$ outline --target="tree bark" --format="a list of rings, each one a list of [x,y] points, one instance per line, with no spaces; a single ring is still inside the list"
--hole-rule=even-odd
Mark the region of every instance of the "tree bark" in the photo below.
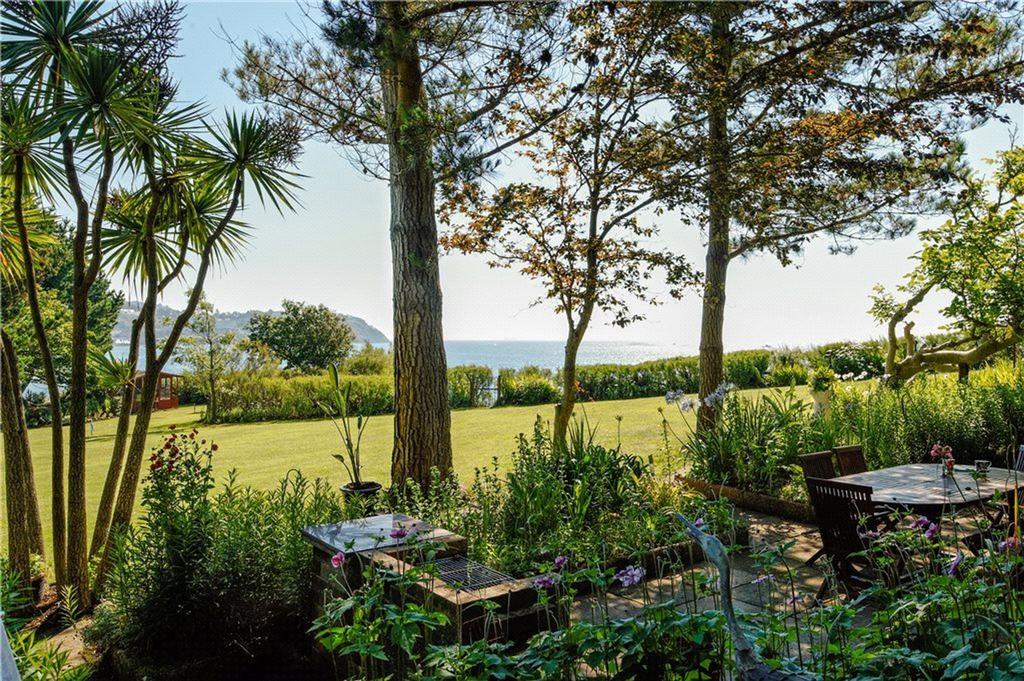
[[[32,541],[29,516],[29,497],[30,483],[25,478],[25,460],[29,455],[27,435],[23,427],[23,419],[19,418],[20,384],[13,379],[12,369],[16,372],[17,368],[11,364],[8,341],[4,333],[3,348],[0,406],[0,416],[4,441],[4,475],[6,499],[8,560],[11,570],[19,575],[19,586],[26,589],[31,586],[30,559]]]
[[[573,330],[568,335],[564,353],[562,372],[562,399],[555,411],[553,442],[565,444],[568,430],[577,397],[577,359],[578,351],[583,335],[581,331]]]
[[[3,361],[8,368],[0,381],[5,381],[10,387],[11,410],[3,413],[4,426],[11,429],[3,431],[5,443],[9,440],[20,442],[20,449],[15,451],[15,460],[20,453],[21,470],[20,475],[25,481],[24,493],[28,538],[30,552],[45,557],[45,550],[31,450],[21,391],[22,387],[16,351],[8,335],[0,328],[0,345],[2,345]]]
[[[130,380],[122,389],[121,404],[111,458],[96,517],[90,549],[90,559],[99,554],[106,540],[110,525],[114,502],[123,467],[135,392],[134,380]],[[134,376],[138,359],[138,343],[141,326],[141,314],[132,325],[128,363]]]
[[[53,535],[53,564],[58,588],[67,582],[67,533],[65,509],[63,427],[60,393],[45,327],[42,319],[33,259],[23,212],[24,190],[24,159],[20,156],[15,156],[13,211],[19,235],[24,266],[27,297],[50,403],[52,459],[51,480],[52,489],[51,504]]]
[[[707,405],[702,401],[724,382],[723,354],[724,350],[723,334],[727,271],[730,259],[730,221],[731,207],[729,181],[730,152],[728,130],[728,82],[732,56],[729,22],[729,8],[722,3],[710,5],[712,20],[711,34],[713,55],[712,60],[712,86],[709,94],[708,121],[708,241],[702,311],[699,369],[699,397],[701,401],[697,423],[698,433],[712,429],[718,421],[720,410],[717,404]]]
[[[417,40],[407,21],[406,2],[391,2],[377,5],[385,20],[386,54],[382,60],[382,89],[388,123],[390,166],[390,231],[393,265],[394,368],[395,382],[395,431],[391,475],[393,484],[400,485],[411,479],[425,489],[430,484],[433,467],[445,477],[452,469],[448,384],[442,325],[442,296],[439,271],[431,131],[423,116],[427,107]]]

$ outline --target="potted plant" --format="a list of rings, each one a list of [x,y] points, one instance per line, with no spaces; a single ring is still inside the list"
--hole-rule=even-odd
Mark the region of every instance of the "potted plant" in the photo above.
[[[349,478],[349,482],[340,487],[347,501],[355,497],[372,497],[381,490],[381,484],[374,481],[366,481],[362,480],[360,450],[362,436],[369,419],[358,413],[354,418],[348,413],[352,386],[350,382],[342,389],[338,366],[330,366],[330,374],[334,388],[332,395],[335,403],[332,409],[318,402],[319,406],[332,421],[342,439],[344,452],[331,455],[341,463]]]
[[[812,372],[809,378],[810,389],[813,402],[813,413],[816,415],[826,415],[830,407],[831,391],[836,379],[836,374],[831,368],[823,365],[818,365]]]

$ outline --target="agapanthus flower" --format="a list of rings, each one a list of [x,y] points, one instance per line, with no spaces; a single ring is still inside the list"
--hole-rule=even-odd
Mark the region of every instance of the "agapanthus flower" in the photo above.
[[[615,579],[619,581],[625,587],[633,586],[643,581],[645,575],[645,571],[642,567],[636,566],[628,566],[615,574]]]
[[[537,577],[533,582],[534,589],[547,589],[553,587],[556,583],[556,576],[549,574],[548,574]]]
[[[560,555],[554,558],[553,564],[556,570],[562,570],[568,564],[568,560],[567,556]]]
[[[344,565],[345,561],[345,556],[343,552],[339,551],[331,557],[331,564],[335,569],[340,568]]]

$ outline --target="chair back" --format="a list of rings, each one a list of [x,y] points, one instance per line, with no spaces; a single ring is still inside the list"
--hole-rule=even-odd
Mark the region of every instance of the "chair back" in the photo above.
[[[798,461],[803,471],[805,478],[832,479],[836,477],[835,468],[832,459],[832,455],[831,451],[824,451],[815,453],[802,455],[798,456]]]
[[[1021,445],[1014,465],[1014,469],[1020,472],[1024,472],[1024,445]]]
[[[838,446],[832,450],[835,455],[838,466],[840,476],[851,475],[868,471],[862,445]]]
[[[865,545],[861,535],[861,517],[873,515],[874,505],[871,499],[873,487],[832,480],[806,478],[810,500],[815,512],[825,552],[835,556],[844,556],[864,550]]]

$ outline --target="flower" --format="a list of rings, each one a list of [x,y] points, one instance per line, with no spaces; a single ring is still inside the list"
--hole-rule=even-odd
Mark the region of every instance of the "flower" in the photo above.
[[[397,527],[390,532],[390,538],[397,540],[401,540],[407,537],[409,533],[408,529],[404,527]]]
[[[676,404],[679,410],[684,413],[694,411],[700,403],[696,398],[687,396],[683,390],[667,392],[665,398],[667,403]]]
[[[932,539],[938,532],[939,526],[932,522],[924,533],[925,538]]]
[[[947,575],[952,576],[956,576],[958,568],[964,556],[961,552],[958,552],[955,557],[951,560],[950,564],[947,570]]]
[[[335,569],[340,568],[344,565],[345,561],[345,556],[343,552],[339,551],[331,557],[331,564]]]
[[[951,446],[947,445],[942,445],[936,442],[931,449],[930,453],[932,460],[953,460],[953,454]]]
[[[615,574],[615,578],[625,587],[633,586],[640,583],[644,578],[646,573],[642,567],[636,566],[628,566]]]
[[[568,558],[563,555],[559,555],[554,559],[553,563],[556,570],[562,570],[566,566],[568,562]]]
[[[911,527],[914,529],[918,529],[926,527],[930,524],[930,520],[925,516],[921,515],[912,523]]]
[[[553,575],[547,574],[549,575],[543,575],[535,579],[533,583],[534,588],[539,589],[545,589],[553,587],[556,583],[556,577]]]
[[[999,543],[998,547],[1000,551],[1005,551],[1013,549],[1019,549],[1021,544],[1020,540],[1015,536],[1010,536],[1004,540]]]
[[[774,580],[774,576],[769,574],[759,576],[754,579],[752,583],[757,584],[763,584]]]
[[[700,517],[695,520],[693,524],[698,530],[702,530],[705,524],[705,521],[703,517]]]

